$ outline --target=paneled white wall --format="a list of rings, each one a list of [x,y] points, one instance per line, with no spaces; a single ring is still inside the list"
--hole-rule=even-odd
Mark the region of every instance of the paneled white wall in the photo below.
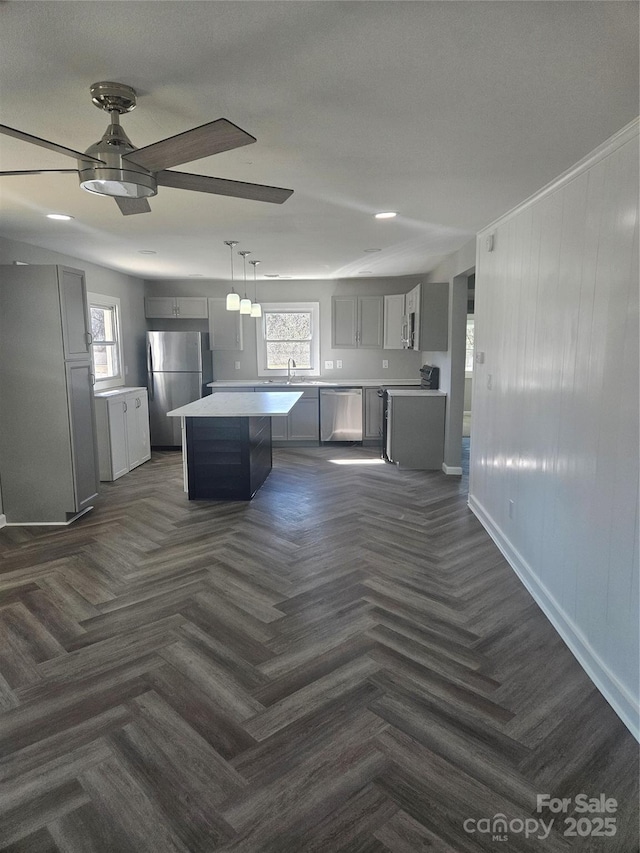
[[[476,351],[485,355],[474,376],[469,503],[592,678],[637,737],[638,688],[638,436],[638,123],[634,122],[563,177],[480,234],[477,246],[475,319]],[[494,234],[494,251],[487,251],[487,235]]]

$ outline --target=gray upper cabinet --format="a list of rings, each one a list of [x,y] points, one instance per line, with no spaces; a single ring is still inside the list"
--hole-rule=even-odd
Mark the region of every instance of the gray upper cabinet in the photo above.
[[[382,348],[383,338],[383,296],[332,296],[332,348]]]
[[[81,271],[59,267],[58,284],[59,288],[63,346],[65,359],[79,359],[86,360],[91,358],[90,348],[91,340],[89,321],[89,316],[84,275]]]
[[[208,314],[207,297],[166,297],[145,297],[145,317],[150,318],[181,319],[207,319]]]
[[[433,282],[435,283],[422,283],[407,296],[407,311],[409,312],[409,296],[415,293],[416,297],[416,304],[415,308],[417,320],[413,349],[423,351],[446,351],[448,347],[449,288],[448,283]]]
[[[59,266],[3,266],[0,275],[0,424],[0,475],[2,483],[3,509],[9,524],[67,523],[89,507],[98,490],[98,460],[94,409],[92,365],[89,353],[84,275],[81,271]]]
[[[384,322],[383,349],[404,349],[407,345],[406,341],[405,294],[392,294],[384,296]]]
[[[242,316],[237,312],[226,311],[226,298],[208,298],[208,310],[210,345],[210,350],[234,350],[239,351],[243,349],[242,325]]]

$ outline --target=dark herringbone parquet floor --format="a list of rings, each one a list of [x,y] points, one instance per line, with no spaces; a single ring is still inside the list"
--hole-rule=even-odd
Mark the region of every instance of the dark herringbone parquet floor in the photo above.
[[[177,454],[155,454],[151,462],[104,488],[95,510],[67,529],[5,529],[0,532],[0,849],[13,853],[385,853],[506,851],[601,851],[631,853],[637,850],[637,745],[572,657],[466,506],[465,484],[436,472],[400,472],[390,465],[336,465],[331,458],[376,455],[353,447],[277,450],[272,474],[252,503],[189,503],[181,490],[181,467]],[[537,793],[569,798],[604,794],[618,801],[614,836],[565,836],[564,814],[536,813]],[[492,837],[479,822],[500,813],[513,823],[505,841]],[[522,822],[556,817],[548,839],[526,834]]]

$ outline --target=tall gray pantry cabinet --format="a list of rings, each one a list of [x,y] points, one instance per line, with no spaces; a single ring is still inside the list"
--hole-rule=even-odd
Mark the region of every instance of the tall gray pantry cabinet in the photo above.
[[[9,524],[65,524],[89,508],[98,491],[98,461],[93,394],[93,374],[90,346],[91,340],[84,273],[66,266],[0,266],[0,483],[3,511]]]

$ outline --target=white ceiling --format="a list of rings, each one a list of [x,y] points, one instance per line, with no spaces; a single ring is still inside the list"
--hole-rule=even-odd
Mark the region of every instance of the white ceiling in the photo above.
[[[262,263],[258,271],[303,279],[416,274],[432,270],[443,256],[465,244],[478,230],[554,178],[635,117],[638,110],[638,4],[634,2],[377,2],[241,1],[179,2],[17,2],[0,4],[0,101],[3,123],[81,151],[98,140],[108,123],[108,115],[92,106],[88,86],[103,79],[132,85],[139,95],[138,108],[121,119],[127,133],[138,148],[223,116],[258,138],[258,143],[175,168],[202,174],[293,188],[294,194],[283,206],[160,187],[149,214],[123,217],[112,200],[83,193],[74,174],[0,177],[0,234],[148,278],[229,277],[229,253],[222,240],[235,239]],[[0,169],[75,168],[75,160],[2,135]],[[51,222],[43,215],[62,211],[76,218],[70,223]],[[378,210],[398,210],[396,220],[381,222],[371,217]]]

